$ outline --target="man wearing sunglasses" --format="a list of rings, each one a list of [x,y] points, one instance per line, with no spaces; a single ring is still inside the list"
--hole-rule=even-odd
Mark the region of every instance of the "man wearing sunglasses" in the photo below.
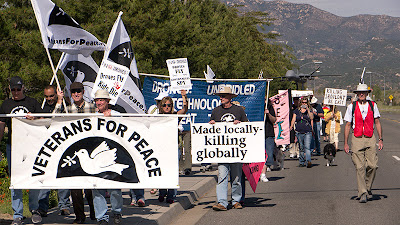
[[[70,86],[71,97],[73,101],[70,105],[67,106],[66,110],[70,113],[96,113],[96,108],[94,104],[87,102],[83,99],[84,93],[84,87],[82,83],[78,82],[73,82]],[[73,222],[75,224],[81,224],[85,223],[86,217],[84,212],[84,208],[83,193],[81,189],[72,189],[71,194],[73,205],[74,211],[76,218]],[[90,211],[90,218],[93,220],[97,219],[95,217],[94,207],[93,203],[92,190],[86,189],[88,190],[84,190],[86,198],[88,202]],[[62,102],[64,95],[63,91],[57,89],[58,100],[57,98],[57,103],[55,108],[55,112],[59,113],[63,113],[64,111],[62,106]]]
[[[240,202],[242,199],[242,185],[241,181],[242,171],[242,163],[218,163],[218,181],[216,189],[218,203],[211,208],[216,211],[226,211],[228,206],[228,202],[227,198],[228,194],[228,184],[229,172],[231,178],[232,208],[237,209],[242,209],[242,206]],[[232,122],[235,124],[242,122],[248,121],[247,117],[243,108],[232,103],[231,99],[238,96],[233,93],[229,86],[224,86],[219,92],[214,94],[219,96],[221,103],[221,105],[213,109],[209,123],[214,124],[217,122]]]
[[[10,114],[41,113],[42,111],[41,106],[38,101],[25,95],[23,81],[20,77],[16,76],[10,79],[9,85],[9,89],[13,98],[6,99],[3,103],[0,108],[0,114]],[[12,207],[14,211],[13,220],[13,225],[17,225],[22,224],[23,220],[23,197],[22,190],[11,189]],[[9,130],[8,135],[6,146],[6,153],[8,161],[8,168],[9,174],[11,170],[11,118],[0,118],[0,142],[2,139],[4,134],[5,126],[7,126]],[[32,214],[32,219],[31,217],[33,223],[39,223],[43,220],[37,210],[38,208],[38,197],[40,190],[36,190],[32,189],[29,193],[29,208]],[[29,119],[32,119],[32,116],[25,116]]]

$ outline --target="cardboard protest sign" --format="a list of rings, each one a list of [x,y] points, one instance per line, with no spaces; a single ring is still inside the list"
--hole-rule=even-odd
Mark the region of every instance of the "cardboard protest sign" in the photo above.
[[[263,122],[242,122],[238,124],[234,124],[231,122],[219,122],[215,124],[203,123],[191,123],[191,130],[192,152],[192,163],[242,163],[265,162],[265,147],[264,124]]]
[[[290,144],[290,129],[289,131],[290,124],[289,113],[290,115],[289,100],[289,95],[288,91],[287,91],[276,95],[269,98],[275,111],[276,121],[274,125],[275,141],[275,142],[277,146],[286,144]]]
[[[59,117],[48,119],[29,120],[12,118],[12,143],[13,149],[12,153],[11,188],[16,189],[117,189],[125,188],[129,189],[146,188],[179,188],[177,128],[178,119],[170,117],[104,117]]]
[[[173,90],[190,90],[192,87],[189,70],[187,58],[179,58],[177,59],[170,59],[166,60],[170,77],[170,82],[172,91]]]
[[[117,102],[118,98],[130,72],[130,69],[122,65],[118,64],[106,59],[104,59],[101,64],[93,87],[92,94],[93,99],[95,94],[98,89],[104,89],[108,91],[111,99],[109,103],[113,105]]]
[[[346,106],[346,104],[347,90],[340,89],[326,88],[325,89],[324,101],[323,103],[328,105],[345,106]]]

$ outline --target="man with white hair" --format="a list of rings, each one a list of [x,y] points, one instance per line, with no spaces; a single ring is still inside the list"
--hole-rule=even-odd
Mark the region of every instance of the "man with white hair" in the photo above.
[[[374,124],[375,126],[379,137],[378,146],[379,150],[383,149],[382,127],[379,118],[381,117],[376,103],[371,101],[367,100],[367,94],[371,91],[366,84],[359,84],[354,92],[357,96],[357,100],[348,106],[346,112],[344,119],[346,121],[345,132],[344,149],[347,154],[351,153],[352,160],[356,168],[357,176],[358,191],[359,203],[367,203],[367,194],[372,196],[371,188],[376,174],[378,158],[377,156],[376,141],[374,133]],[[350,128],[353,128],[352,145],[351,147],[352,151],[349,150],[348,139],[350,132]]]

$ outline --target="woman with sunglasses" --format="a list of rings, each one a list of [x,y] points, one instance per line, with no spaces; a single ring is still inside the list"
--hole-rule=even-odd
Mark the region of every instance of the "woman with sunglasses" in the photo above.
[[[311,159],[311,143],[313,127],[313,114],[307,97],[302,97],[298,108],[294,110],[293,115],[292,122],[291,120],[290,130],[295,129],[296,136],[298,141],[300,145],[300,149],[299,166],[302,167],[307,166],[308,169],[312,166]]]
[[[176,112],[174,111],[173,102],[172,98],[169,96],[164,97],[161,101],[160,104],[159,113],[162,114],[186,114],[188,110],[188,103],[186,94],[186,90],[181,90],[183,105],[182,109]],[[171,204],[175,202],[176,195],[177,193],[177,189],[160,189],[159,192],[159,196],[158,201],[163,202],[166,196],[166,202]],[[178,156],[180,159],[180,152],[178,148],[179,156]]]

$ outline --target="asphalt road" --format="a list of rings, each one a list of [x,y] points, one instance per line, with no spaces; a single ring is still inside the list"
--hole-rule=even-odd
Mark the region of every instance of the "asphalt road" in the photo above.
[[[379,161],[379,167],[372,191],[374,196],[365,204],[361,204],[356,200],[357,194],[356,174],[353,164],[349,155],[342,151],[338,152],[335,162],[336,166],[325,167],[325,159],[321,156],[313,156],[313,168],[301,168],[297,167],[299,161],[286,158],[285,163],[285,169],[281,171],[274,171],[267,173],[270,183],[259,183],[255,194],[246,181],[247,189],[245,208],[240,210],[234,209],[223,212],[212,211],[211,206],[216,202],[215,189],[211,191],[192,208],[174,220],[171,224],[230,224],[352,224],[400,224],[400,209],[398,204],[400,200],[400,147],[400,114],[391,114],[383,113],[381,121],[384,132],[384,149],[378,153]],[[341,133],[339,148],[343,150],[343,133]],[[322,141],[322,146],[326,145]]]

